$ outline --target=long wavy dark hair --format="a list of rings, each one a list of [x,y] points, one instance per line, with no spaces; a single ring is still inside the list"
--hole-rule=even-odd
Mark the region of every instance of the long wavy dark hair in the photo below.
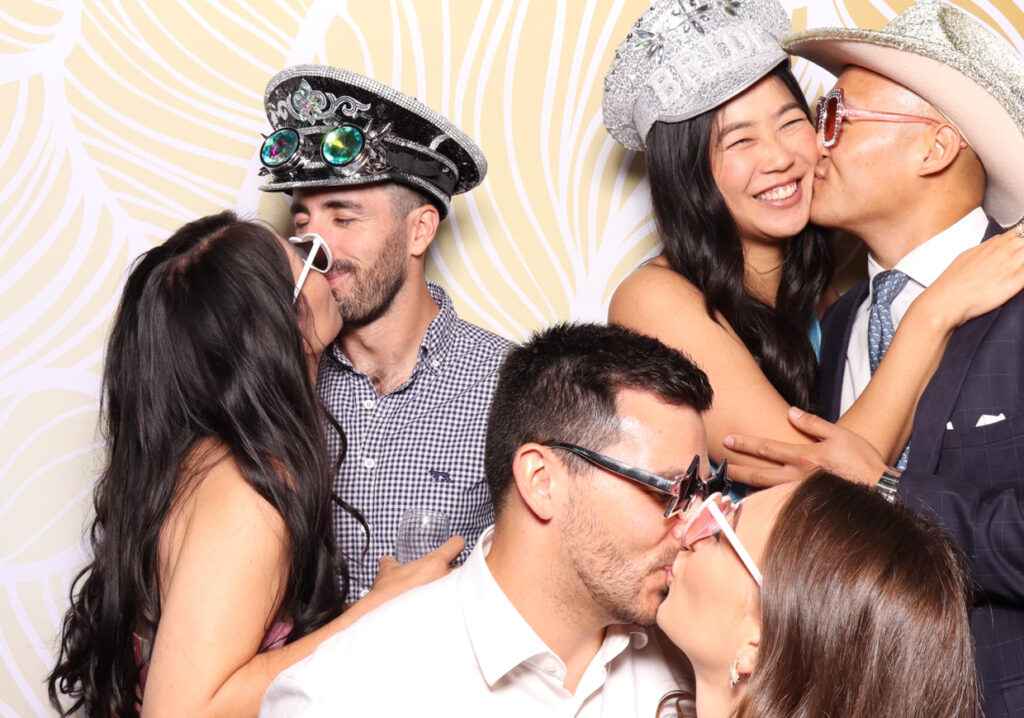
[[[808,335],[808,325],[833,276],[835,263],[832,236],[813,224],[785,242],[782,273],[774,308],[751,294],[744,285],[744,257],[737,227],[712,176],[710,150],[717,112],[716,108],[688,120],[674,123],[656,122],[648,133],[646,157],[654,213],[663,244],[663,254],[669,265],[703,293],[707,312],[714,318],[718,312],[734,329],[777,391],[790,403],[807,410],[815,410],[817,375],[817,363]],[[811,119],[808,104],[786,60],[768,74],[781,80]]]
[[[288,642],[307,634],[340,614],[348,582],[347,569],[335,550],[331,521],[333,467],[324,442],[324,412],[309,377],[297,315],[306,305],[292,302],[294,281],[286,250],[269,229],[225,212],[186,224],[165,242],[142,255],[128,277],[107,347],[103,380],[103,428],[108,444],[108,461],[94,489],[95,519],[88,533],[93,559],[71,585],[71,607],[64,620],[58,662],[47,680],[51,703],[65,716],[82,709],[90,716],[137,716],[140,669],[133,647],[133,632],[154,634],[160,618],[158,543],[162,526],[173,502],[219,460],[232,457],[247,482],[281,514],[288,531],[290,557],[289,572],[278,617],[294,622]],[[198,443],[211,438],[220,449],[198,453]],[[60,693],[73,699],[67,710],[60,705]]]

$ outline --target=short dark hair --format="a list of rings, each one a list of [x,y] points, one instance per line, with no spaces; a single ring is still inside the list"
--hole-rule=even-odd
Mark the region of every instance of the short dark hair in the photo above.
[[[618,437],[617,391],[628,388],[650,391],[668,403],[690,407],[701,413],[709,408],[713,394],[706,375],[682,353],[651,337],[621,327],[582,323],[562,323],[536,333],[524,344],[510,351],[501,367],[489,417],[485,450],[485,472],[494,508],[498,513],[512,480],[512,461],[520,446],[531,442],[566,441],[599,451]],[[567,453],[563,458],[570,471],[579,471],[582,461]]]
[[[435,204],[425,194],[406,185],[395,182],[389,182],[386,186],[390,198],[392,217],[397,220],[404,220],[412,210],[428,204]]]

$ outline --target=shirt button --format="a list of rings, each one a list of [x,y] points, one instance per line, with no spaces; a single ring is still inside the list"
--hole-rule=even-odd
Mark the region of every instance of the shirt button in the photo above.
[[[440,366],[440,361],[436,358],[430,361],[432,367],[437,368]]]
[[[363,401],[363,407],[366,409],[373,409],[375,405],[375,401],[371,399],[367,399]]]
[[[364,458],[362,463],[365,469],[373,469],[376,465],[376,461],[372,458],[368,457]]]
[[[559,668],[558,662],[552,657],[547,657],[544,661],[542,665],[543,670],[547,673],[553,675],[557,673]]]

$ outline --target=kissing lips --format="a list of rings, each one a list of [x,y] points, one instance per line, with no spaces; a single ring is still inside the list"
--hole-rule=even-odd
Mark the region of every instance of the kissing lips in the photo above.
[[[353,263],[345,260],[335,262],[331,269],[326,275],[329,283],[332,289],[339,287],[344,281],[355,274],[355,267]]]

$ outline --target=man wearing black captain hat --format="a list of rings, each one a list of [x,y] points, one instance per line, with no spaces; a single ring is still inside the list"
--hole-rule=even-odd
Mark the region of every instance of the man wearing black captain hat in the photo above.
[[[329,410],[344,429],[347,448],[334,487],[336,494],[363,514],[365,528],[344,511],[334,512],[336,536],[350,568],[352,584],[347,600],[358,600],[374,582],[379,558],[395,554],[398,525],[409,508],[429,509],[445,516],[453,534],[463,536],[470,547],[494,518],[483,473],[484,434],[497,369],[511,342],[459,319],[445,290],[425,279],[424,260],[438,226],[450,210],[451,197],[479,185],[486,173],[486,161],[476,143],[443,117],[416,100],[362,75],[330,66],[302,65],[285,69],[268,82],[264,103],[272,129],[261,147],[262,173],[270,178],[261,190],[290,192],[296,233],[317,233],[327,241],[335,261],[327,276],[344,320],[344,328],[321,362],[317,386]],[[341,440],[332,431],[328,436],[333,455],[342,452]],[[454,558],[454,542],[445,548]]]

